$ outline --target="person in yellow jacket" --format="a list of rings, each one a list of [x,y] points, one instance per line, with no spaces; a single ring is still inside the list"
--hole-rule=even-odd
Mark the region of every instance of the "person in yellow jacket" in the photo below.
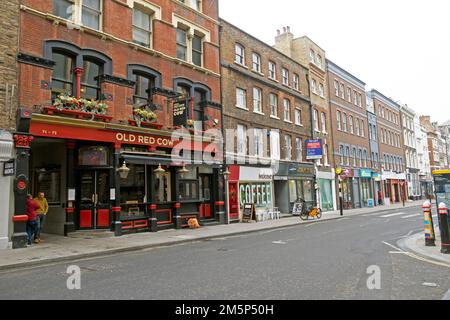
[[[40,235],[44,225],[45,218],[48,212],[49,207],[47,201],[43,192],[39,192],[38,197],[33,200],[38,204],[39,204],[39,209],[36,209],[38,226],[37,231],[35,234],[34,241],[35,243],[39,243],[41,242]]]

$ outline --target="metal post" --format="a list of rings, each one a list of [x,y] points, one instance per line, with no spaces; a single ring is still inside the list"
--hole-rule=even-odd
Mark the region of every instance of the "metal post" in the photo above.
[[[441,235],[441,253],[446,254],[450,254],[450,234],[448,218],[448,209],[445,203],[441,203],[438,210],[439,212],[440,231]]]
[[[343,195],[342,184],[342,180],[340,176],[339,179],[339,202],[340,210],[340,214],[341,216],[345,215],[343,213]]]
[[[425,245],[428,246],[435,246],[435,238],[434,227],[432,221],[432,205],[430,201],[426,201],[423,205],[424,218],[425,224]]]

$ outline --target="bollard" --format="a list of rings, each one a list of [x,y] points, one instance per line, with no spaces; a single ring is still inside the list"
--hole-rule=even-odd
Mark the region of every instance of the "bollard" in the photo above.
[[[425,245],[428,246],[436,246],[435,244],[435,240],[434,227],[432,221],[432,209],[431,211],[432,206],[430,201],[426,201],[423,205],[424,216],[425,226]]]
[[[440,231],[441,233],[441,253],[446,254],[450,254],[450,234],[448,218],[448,209],[445,203],[441,203],[438,210],[439,212]]]

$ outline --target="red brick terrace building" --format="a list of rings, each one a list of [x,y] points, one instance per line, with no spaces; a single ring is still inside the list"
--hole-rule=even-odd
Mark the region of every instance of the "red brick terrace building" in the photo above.
[[[189,217],[195,216],[206,222],[224,221],[223,178],[220,174],[221,160],[214,165],[187,165],[172,163],[170,155],[176,143],[170,137],[177,127],[186,127],[191,133],[222,128],[222,109],[220,103],[218,0],[189,1],[161,0],[61,0],[45,1],[23,0],[20,8],[19,83],[19,103],[21,107],[16,135],[17,163],[13,246],[22,248],[25,244],[24,199],[27,193],[46,192],[50,207],[44,232],[61,234],[86,229],[114,229],[118,235],[127,230],[145,230],[154,232],[161,228],[181,228]],[[201,152],[212,140],[201,137],[198,142],[188,147]]]

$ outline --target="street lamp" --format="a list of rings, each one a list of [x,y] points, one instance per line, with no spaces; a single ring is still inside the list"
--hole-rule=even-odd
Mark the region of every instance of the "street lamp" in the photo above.
[[[228,190],[228,179],[231,174],[230,170],[229,172],[228,165],[227,167],[226,165],[221,174],[224,176],[225,188],[225,206],[226,210],[225,215],[225,222],[226,224],[230,224],[229,209]]]
[[[119,174],[121,179],[127,179],[128,176],[131,169],[126,166],[126,162],[124,161],[122,165],[117,171]]]
[[[164,174],[166,172],[162,167],[160,163],[158,167],[158,168],[153,171],[158,175]]]

